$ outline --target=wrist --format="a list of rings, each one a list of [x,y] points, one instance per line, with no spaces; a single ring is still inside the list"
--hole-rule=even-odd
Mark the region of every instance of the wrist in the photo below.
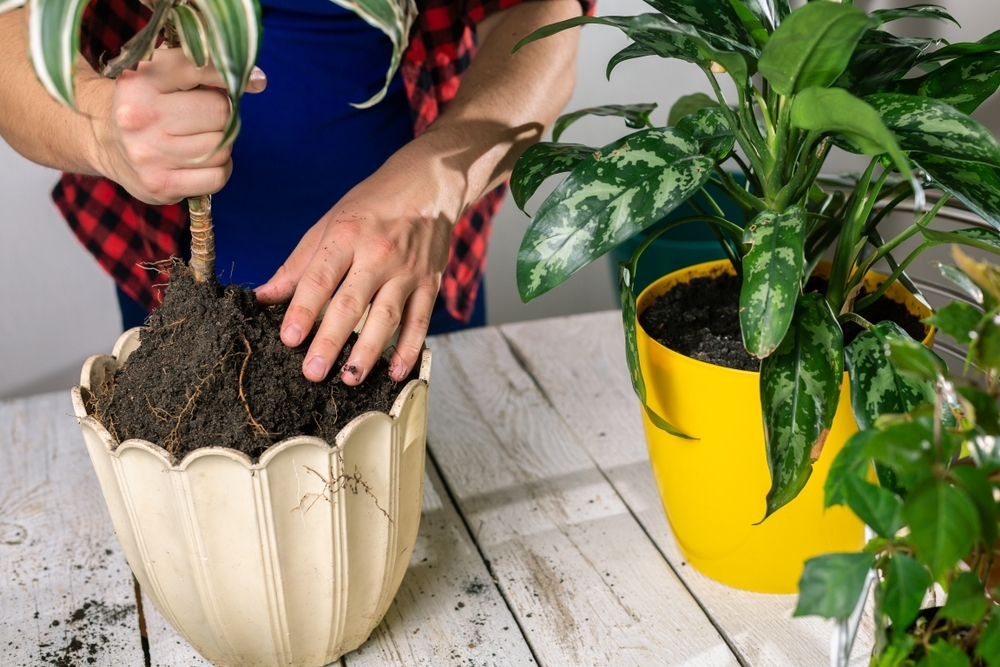
[[[83,125],[79,138],[80,143],[77,154],[88,174],[114,178],[108,159],[108,147],[113,145],[113,135],[109,118],[112,101],[114,82],[95,73],[86,64],[82,64],[76,83],[78,112]]]

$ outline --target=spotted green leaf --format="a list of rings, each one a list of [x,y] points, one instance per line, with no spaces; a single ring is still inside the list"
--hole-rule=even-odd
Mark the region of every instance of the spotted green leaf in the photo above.
[[[717,100],[703,93],[694,93],[694,94],[682,96],[671,108],[668,117],[667,126],[675,126],[685,117],[706,108],[714,107],[718,107],[719,105]]]
[[[1000,53],[984,53],[957,58],[934,71],[919,77],[900,80],[895,82],[889,87],[888,91],[935,98],[967,114],[971,114],[1000,87]]]
[[[843,375],[843,332],[827,301],[815,291],[799,297],[793,321],[783,341],[773,353],[762,361],[760,373],[760,388],[768,462],[772,481],[771,488],[767,495],[767,517],[798,496],[811,475],[813,462],[818,459],[832,424],[838,403]]]
[[[402,61],[403,54],[407,50],[409,34],[418,12],[415,0],[331,0],[336,4],[353,11],[367,23],[383,32],[391,41],[393,49],[384,85],[380,91],[367,101],[353,104],[356,108],[368,108],[383,99],[394,76]],[[257,0],[246,0],[244,1],[256,3]]]
[[[28,0],[29,14],[28,37],[30,56],[35,72],[46,91],[61,104],[75,109],[74,68],[79,48],[80,26],[84,9],[89,4],[89,0]]]
[[[922,186],[909,167],[909,161],[900,149],[893,133],[886,127],[877,111],[870,105],[840,87],[827,89],[814,87],[804,90],[795,96],[791,112],[791,125],[808,131],[843,134],[856,144],[863,154],[872,155],[887,153],[900,173],[910,181],[919,210],[923,207],[924,197]],[[825,2],[816,4],[833,4]]]
[[[630,60],[648,56],[657,56],[657,52],[649,47],[642,44],[634,43],[624,48],[613,56],[609,61],[606,70],[606,76],[609,81],[612,72],[620,63]]]
[[[135,69],[138,63],[147,60],[151,57],[160,33],[169,16],[176,26],[177,24],[172,7],[175,0],[157,0],[153,5],[153,13],[148,23],[124,44],[118,56],[109,61],[102,70],[102,76],[109,78],[117,78],[123,71]],[[188,6],[181,6],[185,9],[191,10]]]
[[[527,202],[543,182],[552,175],[570,171],[581,162],[589,158],[593,159],[597,149],[579,144],[572,144],[543,142],[532,145],[521,155],[515,165],[510,178],[510,190],[517,206],[523,211]]]
[[[725,0],[645,0],[648,4],[661,12],[674,23],[690,25],[707,38],[717,48],[732,48],[753,50],[753,56],[757,55],[755,44],[734,8]]]
[[[925,18],[949,21],[960,27],[957,21],[948,13],[944,7],[933,4],[916,4],[908,7],[888,9],[878,9],[871,12],[871,15],[883,23],[908,18]]]
[[[941,479],[932,477],[907,496],[904,505],[904,516],[910,529],[910,539],[920,559],[928,565],[935,581],[941,582],[948,571],[969,554],[974,544],[981,534],[978,514],[975,505],[965,492]]]
[[[901,38],[884,31],[869,29],[863,36],[853,53],[846,69],[837,80],[835,85],[846,89],[858,96],[864,96],[881,90],[910,71],[917,61],[930,46],[941,41],[927,38]]]
[[[0,0],[0,14],[10,10],[15,9],[22,6],[26,4],[26,0]]]
[[[850,476],[845,479],[844,494],[846,504],[855,514],[879,536],[888,539],[892,538],[903,526],[902,513],[902,503],[893,493],[886,489],[854,476]]]
[[[886,566],[880,607],[882,612],[887,614],[896,627],[908,627],[916,619],[927,589],[932,583],[930,575],[924,566],[913,558],[901,552],[895,552]]]
[[[866,97],[865,101],[877,111],[883,122],[895,135],[901,149],[905,151],[916,151],[941,157],[972,162],[979,162],[1000,168],[1000,146],[987,128],[967,115],[940,101],[932,98],[891,93],[880,93]]]
[[[657,107],[657,103],[644,103],[640,104],[620,105],[608,105],[583,109],[559,117],[553,125],[552,132],[553,141],[558,141],[562,133],[572,124],[581,118],[589,115],[600,116],[613,116],[622,117],[627,127],[635,129],[650,126],[650,115]]]
[[[745,29],[758,47],[764,47],[770,36],[769,29],[765,26],[764,19],[756,14],[747,7],[742,0],[729,0],[730,4],[742,23]]]
[[[812,2],[791,13],[772,35],[760,56],[759,70],[779,94],[789,96],[813,86],[825,87],[834,83],[846,68],[853,52],[862,35],[872,22],[864,11],[852,5],[829,2]]]
[[[988,165],[949,159],[927,154],[912,154],[912,158],[917,165],[927,173],[936,185],[954,196],[993,227],[1000,230],[1000,173]]]
[[[208,64],[208,57],[207,36],[203,20],[199,13],[191,7],[186,5],[176,5],[171,11],[170,18],[177,30],[182,48],[187,58],[195,67],[200,68]]]
[[[804,262],[804,233],[807,219],[805,209],[795,205],[782,214],[769,210],[761,212],[747,225],[742,241],[750,247],[743,259],[743,282],[741,291],[739,316],[744,344],[750,353],[760,358],[768,357],[784,339],[795,312]]]
[[[699,145],[702,154],[713,158],[718,161],[725,159],[733,149],[735,142],[735,136],[720,108],[713,107],[703,109],[681,119],[677,124],[677,129],[686,132],[692,136]]]
[[[636,298],[634,292],[634,286],[635,266],[629,262],[620,262],[619,267],[619,289],[622,306],[623,325],[626,345],[626,358],[634,391],[639,399],[642,407],[652,423],[658,428],[677,437],[688,439],[694,439],[677,429],[651,409],[648,405],[646,389],[639,361],[637,335]]]
[[[885,338],[885,349],[890,361],[898,371],[916,379],[928,382],[936,382],[941,373],[946,369],[946,365],[941,358],[928,348],[907,336],[898,335],[891,327],[883,330]]]
[[[933,385],[929,382],[918,380],[902,373],[895,365],[893,359],[885,354],[889,337],[909,337],[903,329],[891,321],[885,321],[877,324],[859,334],[846,349],[846,367],[850,376],[853,413],[859,429],[864,430],[874,428],[877,421],[882,415],[907,413],[920,404],[934,401]]]
[[[567,177],[542,204],[534,216],[522,241],[518,255],[517,278],[521,298],[526,302],[554,288],[587,264],[640,231],[659,221],[703,186],[710,176],[715,160],[700,154],[697,142],[688,134],[675,128],[642,130],[610,144],[576,166]]]
[[[727,48],[746,51],[750,55],[752,64],[756,66],[756,50],[736,42],[726,42],[726,38],[701,32],[691,25],[672,23],[660,14],[645,14],[633,18],[628,31],[629,36],[637,42],[647,45],[663,57],[679,58],[706,68],[715,62],[723,66],[738,85],[744,86],[748,75],[752,73],[747,60],[743,55]],[[719,47],[718,43],[725,43],[724,47]]]
[[[973,247],[1000,255],[1000,234],[991,230],[979,228],[967,228],[948,232],[931,229],[925,229],[921,230],[925,240],[939,244],[957,244]]]
[[[799,597],[794,617],[815,615],[830,619],[846,619],[851,615],[865,591],[868,574],[874,563],[874,556],[866,553],[836,553],[815,557],[806,561],[799,584]]]
[[[970,55],[1000,51],[1000,29],[988,35],[976,42],[965,42],[950,44],[938,50],[921,57],[918,63],[932,63]]]

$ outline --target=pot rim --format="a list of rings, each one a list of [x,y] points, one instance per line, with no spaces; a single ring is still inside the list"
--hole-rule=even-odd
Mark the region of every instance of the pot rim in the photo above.
[[[141,449],[159,457],[166,469],[183,471],[197,459],[212,456],[220,456],[242,463],[247,469],[254,471],[266,468],[269,462],[285,450],[298,445],[308,445],[333,451],[341,451],[353,432],[369,419],[387,419],[394,423],[398,422],[404,407],[419,387],[429,387],[432,356],[430,349],[424,346],[421,355],[418,378],[409,381],[400,392],[388,413],[370,411],[357,416],[345,425],[335,436],[333,443],[315,436],[296,435],[282,440],[269,446],[258,458],[256,463],[247,454],[231,448],[213,446],[196,449],[179,459],[162,447],[145,439],[134,438],[119,442],[114,438],[104,425],[89,413],[83,391],[90,393],[90,383],[95,369],[100,368],[105,372],[116,370],[139,345],[139,334],[144,327],[136,327],[124,332],[117,340],[110,355],[93,355],[86,360],[81,371],[80,384],[72,389],[71,393],[75,416],[80,424],[89,426],[99,438],[111,455],[117,457],[129,449]]]
[[[636,321],[637,335],[641,335],[648,339],[652,345],[682,359],[687,363],[705,366],[709,368],[749,376],[759,376],[759,371],[751,371],[730,368],[684,355],[662,344],[647,333],[638,321],[639,316],[648,306],[639,310],[638,305],[647,299],[651,300],[666,293],[669,289],[660,291],[655,297],[650,293],[664,282],[675,279],[675,283],[687,282],[696,277],[707,277],[714,278],[725,273],[732,273],[731,265],[728,259],[720,259],[693,265],[665,274],[646,287],[637,297]],[[884,297],[900,303],[891,297],[889,293],[902,289],[909,298],[913,299],[918,309],[927,311],[927,316],[934,312],[898,282],[888,289]],[[925,335],[921,343],[930,346],[933,342],[936,331],[935,327],[924,324]],[[889,277],[877,271],[868,270],[865,279],[866,284],[869,280],[885,280]],[[813,276],[828,273],[829,261],[823,259],[813,271]],[[690,277],[686,280],[678,279],[685,274]]]

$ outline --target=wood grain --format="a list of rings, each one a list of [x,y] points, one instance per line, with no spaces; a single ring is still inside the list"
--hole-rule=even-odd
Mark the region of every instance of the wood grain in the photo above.
[[[0,649],[3,665],[11,667],[33,667],[37,665],[90,665],[114,667],[143,665],[143,657],[132,576],[118,543],[70,403],[69,391],[0,402],[0,610]]]
[[[650,468],[638,403],[627,375],[621,319],[618,311],[503,326],[502,332],[557,409],[566,428],[571,431],[624,500],[673,567],[708,612],[746,664],[755,667],[824,667],[829,664],[829,643],[833,625],[816,618],[791,618],[797,596],[764,595],[745,592],[716,583],[687,565],[679,551],[662,508]],[[865,616],[852,656],[851,667],[867,666],[874,635],[870,614]]]
[[[429,447],[446,482],[541,665],[737,665],[737,660],[613,489],[495,329],[483,329],[437,338],[429,343],[435,353],[435,380],[431,395]]]

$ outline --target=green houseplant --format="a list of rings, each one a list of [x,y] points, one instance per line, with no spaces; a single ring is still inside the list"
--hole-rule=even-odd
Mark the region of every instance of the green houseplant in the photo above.
[[[773,515],[804,489],[833,422],[841,392],[842,370],[848,369],[854,415],[860,427],[870,426],[882,413],[906,411],[931,393],[930,385],[900,378],[891,360],[857,343],[845,346],[842,325],[848,322],[877,327],[857,314],[899,283],[919,295],[904,271],[924,249],[951,242],[1000,253],[1000,234],[986,229],[942,231],[930,226],[939,210],[953,197],[1000,230],[1000,146],[987,129],[968,116],[1000,86],[1000,33],[973,42],[946,45],[939,39],[898,38],[883,28],[901,17],[953,20],[943,7],[930,5],[866,12],[849,1],[812,0],[793,12],[787,0],[646,0],[653,12],[636,16],[583,17],[546,27],[523,40],[524,44],[582,24],[596,24],[621,29],[632,42],[609,61],[607,73],[629,59],[654,56],[683,60],[702,69],[715,94],[684,96],[671,111],[667,127],[654,126],[648,105],[616,105],[572,113],[555,126],[558,132],[586,113],[622,116],[637,131],[601,148],[556,142],[536,145],[521,157],[512,176],[511,190],[521,208],[546,177],[570,172],[534,214],[518,254],[517,279],[525,302],[557,286],[582,267],[644,229],[660,232],[681,224],[708,223],[742,281],[739,318],[745,349],[762,360],[759,387],[770,479],[765,516]],[[633,278],[641,249],[619,268],[629,372],[649,422],[678,437],[689,437],[650,408],[638,350]],[[833,147],[872,157],[865,172],[849,182],[831,181],[819,175]],[[900,235],[885,240],[878,229],[889,213],[907,199],[915,200],[916,220]],[[741,220],[726,219],[704,189],[708,183],[722,190],[743,211]],[[827,285],[822,294],[804,290],[823,256],[832,256]],[[866,294],[860,290],[881,259],[892,273]],[[699,215],[659,223],[686,200]],[[908,239],[921,239],[917,251],[899,259],[893,254]],[[731,79],[737,93],[727,99],[719,81],[723,74]],[[744,173],[746,187],[738,185],[726,168]]]
[[[943,363],[929,350],[889,333],[884,351],[905,374],[936,386],[932,400],[900,415],[885,415],[872,427],[856,434],[837,458],[826,484],[826,504],[850,506],[876,533],[863,552],[824,555],[810,561],[804,570],[797,615],[813,614],[843,620],[859,609],[869,587],[869,570],[877,572],[875,607],[878,636],[872,664],[878,667],[911,667],[915,665],[944,665],[950,667],[998,667],[1000,661],[1000,523],[997,500],[1000,495],[1000,452],[995,443],[1000,431],[997,382],[1000,366],[997,343],[1000,338],[1000,268],[956,253],[957,267],[942,265],[942,272],[956,283],[968,300],[953,302],[929,321],[969,349],[967,363],[985,375],[980,385],[952,377]],[[874,485],[868,480],[869,460],[893,471],[893,484]],[[938,606],[921,611],[922,604],[933,592],[936,583],[947,593],[947,602],[931,597]]]

